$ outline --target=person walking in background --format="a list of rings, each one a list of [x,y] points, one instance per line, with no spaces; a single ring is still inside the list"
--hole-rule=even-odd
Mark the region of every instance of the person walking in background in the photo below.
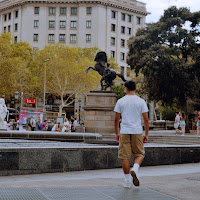
[[[125,83],[126,93],[127,95],[122,98],[118,100],[114,110],[115,112],[115,127],[116,139],[119,143],[119,147],[118,156],[122,161],[122,165],[125,176],[123,186],[129,188],[131,187],[131,177],[129,173],[131,173],[133,179],[133,183],[136,187],[140,185],[139,178],[138,174],[139,168],[143,161],[145,153],[144,148],[144,143],[148,142],[149,123],[148,116],[148,108],[146,102],[141,98],[135,95],[136,89],[136,85],[134,81],[128,81]],[[130,165],[129,163],[131,155],[131,151],[135,160],[133,166],[130,171]],[[144,120],[145,134],[144,139],[142,135],[143,131],[141,119],[141,114]],[[120,116],[122,117],[121,128],[119,126]]]
[[[36,127],[36,122],[33,116],[32,116],[30,120],[31,127],[31,131],[35,131]]]
[[[200,136],[200,112],[198,112],[197,121],[197,135]]]
[[[31,131],[32,129],[31,122],[30,124],[31,117],[28,117],[26,120],[26,129],[27,131]]]
[[[174,127],[176,131],[176,135],[180,132],[178,128],[179,128],[180,120],[179,112],[176,112],[175,123],[174,122]]]
[[[185,124],[186,116],[184,112],[181,112],[180,119],[180,125],[182,133],[182,136],[186,135],[185,134],[185,130],[186,122]]]

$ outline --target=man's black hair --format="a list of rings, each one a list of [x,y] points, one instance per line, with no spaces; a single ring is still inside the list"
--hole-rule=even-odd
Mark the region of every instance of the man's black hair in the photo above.
[[[136,83],[134,81],[130,80],[131,81],[126,81],[124,85],[125,85],[126,88],[130,91],[134,91],[136,88]]]
[[[178,110],[176,113],[177,114],[179,114]]]

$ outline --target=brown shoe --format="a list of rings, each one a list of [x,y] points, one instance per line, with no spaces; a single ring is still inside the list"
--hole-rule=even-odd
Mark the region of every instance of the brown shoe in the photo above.
[[[139,179],[136,174],[135,171],[131,170],[133,171],[130,172],[133,178],[133,183],[135,186],[139,186],[140,184]]]

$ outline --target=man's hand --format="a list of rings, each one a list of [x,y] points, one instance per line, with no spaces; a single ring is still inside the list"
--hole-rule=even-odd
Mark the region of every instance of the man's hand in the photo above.
[[[119,131],[120,133],[119,129],[119,125],[120,113],[117,113],[116,111],[115,118],[115,131],[116,137],[116,141],[119,142]]]
[[[148,136],[145,135],[143,139],[143,143],[147,143],[148,141]]]
[[[119,144],[119,134],[116,134],[116,140]]]

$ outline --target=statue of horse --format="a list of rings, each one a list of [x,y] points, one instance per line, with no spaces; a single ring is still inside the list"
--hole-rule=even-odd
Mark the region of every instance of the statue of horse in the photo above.
[[[106,91],[107,88],[110,87],[112,91],[113,81],[114,79],[115,81],[116,76],[119,76],[124,82],[126,81],[123,75],[116,73],[114,70],[110,69],[110,63],[107,62],[107,56],[105,52],[102,51],[97,53],[95,58],[94,60],[96,63],[94,67],[92,66],[87,67],[85,71],[87,74],[89,70],[92,69],[95,71],[97,71],[102,77],[100,81],[101,85],[101,89],[102,91]],[[104,81],[105,83],[105,84],[103,83]]]

